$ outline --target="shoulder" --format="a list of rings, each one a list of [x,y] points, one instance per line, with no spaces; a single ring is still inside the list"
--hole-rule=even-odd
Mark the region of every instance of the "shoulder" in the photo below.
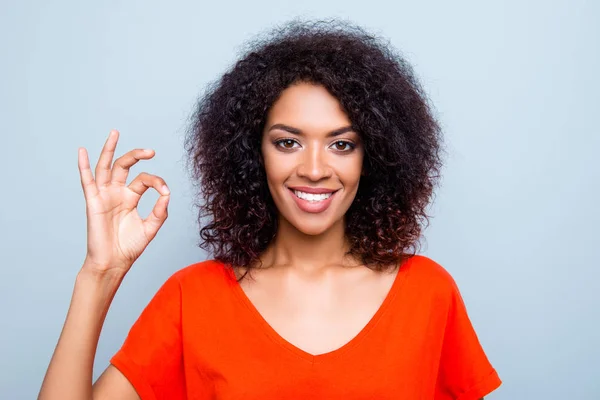
[[[229,266],[217,260],[212,259],[191,264],[175,272],[171,277],[181,282],[187,282],[187,281],[199,278],[208,279],[221,279],[229,275]]]
[[[458,292],[458,288],[454,279],[447,269],[437,262],[427,256],[421,255],[415,255],[408,259],[404,265],[399,268],[404,269],[411,286],[421,292],[432,292],[441,295],[451,297]]]
[[[406,263],[406,268],[410,268],[410,274],[415,275],[421,279],[426,279],[430,280],[434,283],[442,285],[454,285],[454,279],[445,267],[427,256],[421,255],[415,255],[408,259]]]
[[[173,287],[177,287],[182,295],[189,298],[186,294],[197,298],[201,295],[211,297],[223,295],[236,281],[232,272],[231,268],[227,265],[217,260],[205,260],[187,266],[177,271],[170,276],[165,284]]]

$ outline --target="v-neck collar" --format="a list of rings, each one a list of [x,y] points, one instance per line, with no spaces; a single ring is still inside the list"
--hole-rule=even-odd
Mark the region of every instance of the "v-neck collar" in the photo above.
[[[234,270],[228,265],[224,266],[228,273],[233,290],[236,296],[247,308],[252,315],[253,320],[259,324],[265,334],[276,343],[300,358],[313,364],[321,363],[339,357],[359,344],[370,333],[390,307],[406,278],[409,269],[405,267],[413,260],[413,256],[404,262],[397,270],[393,283],[380,306],[359,333],[352,338],[347,342],[338,348],[325,353],[317,354],[312,354],[296,346],[281,336],[266,320],[258,310],[246,294],[237,280]]]

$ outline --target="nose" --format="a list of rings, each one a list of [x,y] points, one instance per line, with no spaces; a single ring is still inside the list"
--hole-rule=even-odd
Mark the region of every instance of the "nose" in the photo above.
[[[304,150],[299,164],[297,168],[297,174],[312,181],[318,181],[330,177],[332,173],[328,161],[326,150],[322,149],[320,145],[313,146],[310,146]]]

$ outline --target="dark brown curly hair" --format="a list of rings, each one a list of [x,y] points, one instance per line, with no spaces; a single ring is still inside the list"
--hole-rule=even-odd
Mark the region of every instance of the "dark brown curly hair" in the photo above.
[[[284,89],[297,82],[308,82],[322,85],[339,101],[364,143],[364,170],[355,199],[345,217],[347,237],[351,246],[349,253],[367,266],[378,270],[397,264],[417,252],[423,224],[428,224],[427,205],[440,176],[441,162],[441,131],[424,92],[406,61],[386,42],[361,28],[340,20],[304,21],[296,19],[250,42],[243,56],[217,81],[209,85],[193,114],[185,145],[194,180],[199,190],[199,208],[200,236],[200,247],[212,253],[215,259],[233,266],[251,267],[275,236],[277,231],[277,211],[268,188],[261,153],[261,139],[267,113]]]

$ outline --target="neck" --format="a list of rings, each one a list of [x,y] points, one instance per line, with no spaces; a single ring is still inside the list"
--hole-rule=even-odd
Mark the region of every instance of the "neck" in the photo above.
[[[298,230],[294,226],[284,219],[280,218],[276,237],[261,258],[264,266],[269,267],[276,266],[289,267],[305,271],[309,273],[315,273],[333,266],[352,266],[357,264],[346,255],[349,248],[345,235],[345,225],[343,220],[338,221],[326,231],[318,235],[307,235]]]

